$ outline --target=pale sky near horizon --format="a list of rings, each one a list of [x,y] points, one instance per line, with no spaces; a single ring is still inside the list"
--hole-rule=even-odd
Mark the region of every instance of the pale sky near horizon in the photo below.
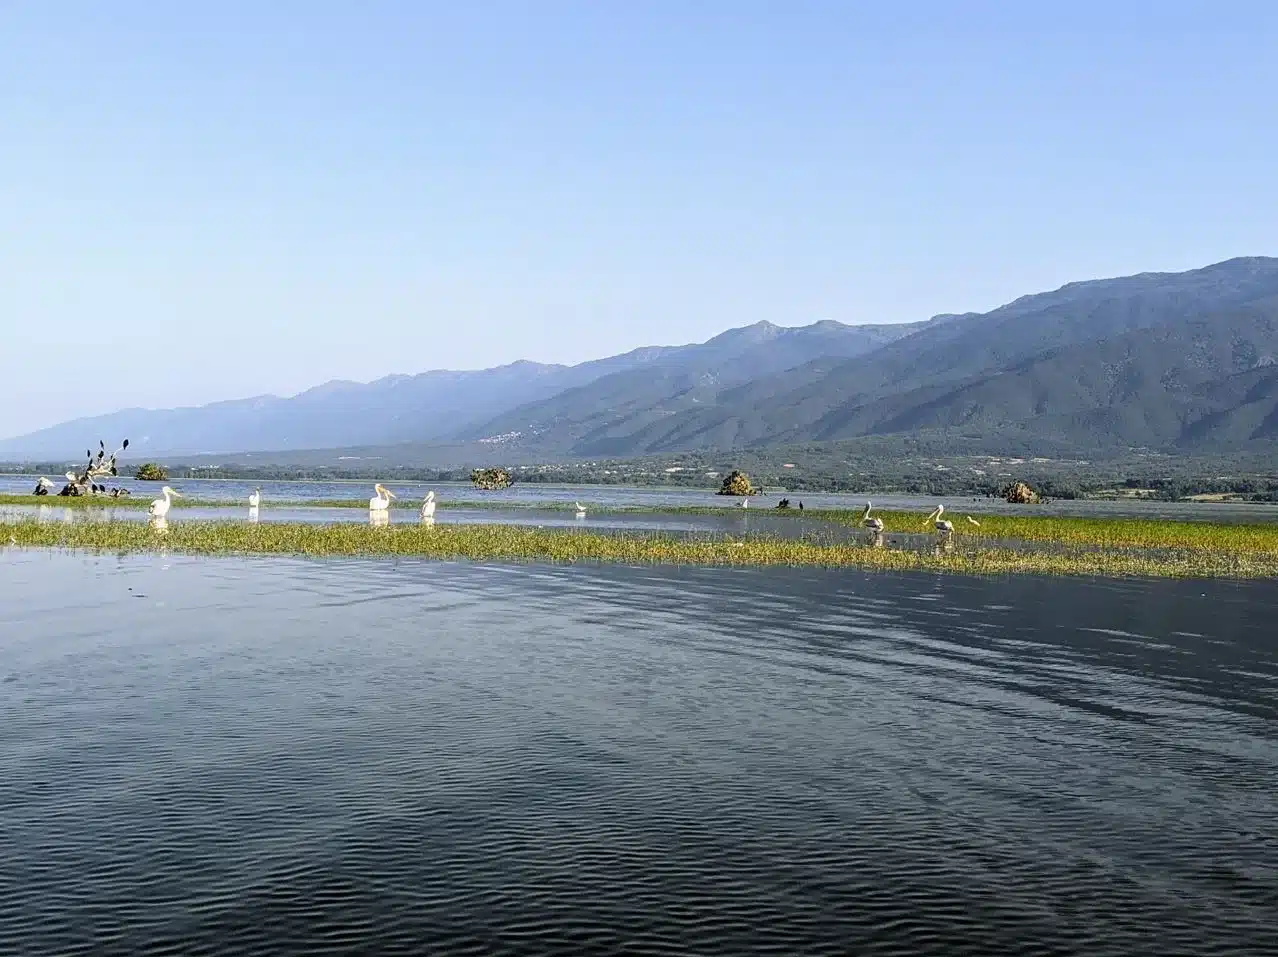
[[[1180,271],[1239,255],[1278,255],[1278,135],[1273,98],[1278,86],[1278,7],[1263,3],[888,4],[739,0],[384,2],[59,3],[11,0],[0,11],[0,438],[123,406],[169,407],[270,392],[289,394],[326,380],[501,364],[521,358],[572,363],[645,345],[698,341],[747,322],[896,322],[993,306],[1070,281],[1151,270]]]

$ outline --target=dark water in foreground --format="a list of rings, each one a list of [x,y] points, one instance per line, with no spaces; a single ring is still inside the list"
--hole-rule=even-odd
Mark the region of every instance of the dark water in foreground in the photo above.
[[[1278,937],[1278,590],[1270,583],[1101,582],[1026,578],[995,580],[817,571],[506,567],[438,563],[110,557],[0,551],[0,952],[19,954],[645,954],[1265,954]]]

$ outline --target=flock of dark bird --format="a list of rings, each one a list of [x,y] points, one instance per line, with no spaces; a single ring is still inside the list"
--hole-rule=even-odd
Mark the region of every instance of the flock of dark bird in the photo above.
[[[128,490],[122,487],[108,488],[105,480],[109,477],[118,477],[117,456],[129,447],[129,440],[125,438],[121,447],[107,456],[104,442],[100,440],[96,457],[91,450],[86,450],[86,463],[80,472],[68,471],[65,475],[67,482],[57,494],[61,496],[79,496],[99,494],[115,497],[128,496]],[[48,496],[56,485],[43,475],[38,481],[34,492],[36,496]]]

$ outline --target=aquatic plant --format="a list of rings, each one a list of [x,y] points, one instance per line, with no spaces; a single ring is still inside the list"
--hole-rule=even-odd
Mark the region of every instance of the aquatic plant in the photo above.
[[[746,539],[718,536],[692,538],[663,534],[613,534],[504,525],[383,525],[379,527],[350,523],[319,526],[299,523],[173,522],[161,533],[147,523],[122,521],[53,523],[26,520],[0,522],[0,540],[14,546],[106,550],[120,552],[165,550],[198,554],[333,556],[416,556],[441,559],[745,566],[783,565],[931,571],[989,575],[1016,573],[1115,576],[1187,577],[1278,577],[1278,554],[1208,550],[1161,550],[1066,548],[1028,550],[986,544],[955,548],[895,549],[854,542],[826,543],[808,540]]]

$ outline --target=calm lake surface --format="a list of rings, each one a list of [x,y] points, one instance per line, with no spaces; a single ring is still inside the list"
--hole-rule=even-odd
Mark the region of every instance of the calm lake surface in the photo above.
[[[5,954],[974,954],[1199,955],[1272,953],[1278,919],[1278,592],[1273,583],[996,579],[819,571],[508,566],[395,561],[123,557],[0,549],[0,951]]]
[[[404,501],[420,502],[428,490],[435,490],[442,502],[482,502],[489,506],[522,508],[578,502],[597,508],[739,507],[740,499],[716,495],[709,489],[654,488],[521,484],[502,490],[482,492],[469,483],[387,482],[388,486]],[[1029,509],[994,499],[959,496],[883,495],[869,494],[877,509],[929,511],[942,501],[952,511],[982,514],[1121,516],[1219,522],[1278,522],[1278,505],[1257,503],[1223,503],[1083,500],[1055,501]],[[299,481],[258,482],[182,478],[177,475],[168,483],[179,491],[202,500],[246,503],[250,491],[261,487],[264,513],[274,502],[298,502],[339,499],[366,502],[373,493],[372,481],[311,482]],[[812,508],[863,508],[866,494],[791,492],[752,498],[751,510],[770,510],[783,496]],[[0,475],[0,494],[30,494],[35,484],[36,476]],[[159,495],[158,484],[125,479],[118,483],[132,490],[133,495],[149,500]]]

